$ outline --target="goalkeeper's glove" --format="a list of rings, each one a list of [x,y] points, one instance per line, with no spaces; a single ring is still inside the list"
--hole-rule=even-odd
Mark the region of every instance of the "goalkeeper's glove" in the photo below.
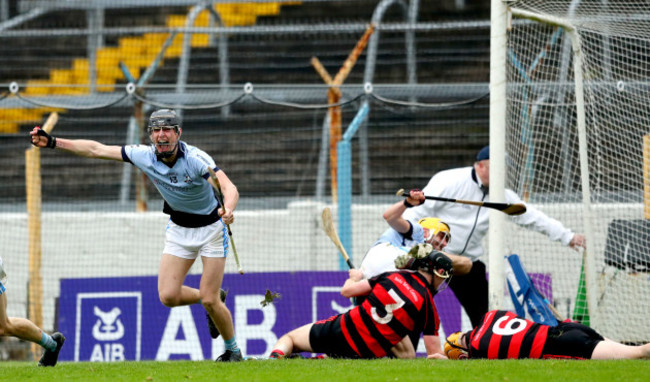
[[[431,244],[427,243],[421,243],[414,246],[409,250],[408,254],[414,258],[419,259],[421,259],[425,257],[430,253],[433,251],[433,247]]]

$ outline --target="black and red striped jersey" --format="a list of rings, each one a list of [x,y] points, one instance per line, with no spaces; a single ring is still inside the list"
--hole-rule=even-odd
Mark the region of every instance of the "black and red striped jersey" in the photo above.
[[[385,273],[368,280],[372,288],[371,292],[363,303],[344,314],[341,321],[341,329],[348,343],[361,358],[378,358],[387,356],[391,348],[398,343],[406,336],[419,339],[419,334],[432,335],[438,335],[439,319],[430,288],[432,288],[425,278],[417,272],[401,271],[399,272]],[[413,346],[418,346],[416,341]]]
[[[542,358],[543,350],[548,337],[549,326],[536,323],[518,316],[514,312],[494,310],[485,314],[480,324],[470,333],[468,341],[468,352],[470,358],[504,359],[509,358]]]

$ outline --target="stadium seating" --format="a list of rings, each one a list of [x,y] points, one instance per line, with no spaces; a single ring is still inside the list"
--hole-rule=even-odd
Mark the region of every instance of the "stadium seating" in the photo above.
[[[186,110],[184,117],[185,125],[184,138],[210,151],[229,172],[243,174],[238,183],[241,194],[313,195],[317,171],[292,169],[287,163],[310,163],[315,170],[325,110],[291,110],[263,106],[256,112],[234,105],[226,121],[219,116],[219,110]],[[396,110],[379,105],[373,107],[369,127],[371,186],[373,192],[388,193],[404,182],[423,185],[435,170],[456,166],[487,141],[487,101],[463,110]],[[324,84],[309,62],[312,56],[317,56],[333,76],[339,68],[362,33],[335,34],[253,35],[229,35],[230,82],[239,85],[249,81],[258,84]],[[418,36],[418,83],[456,82],[488,83],[489,35],[477,39],[471,38],[445,33]],[[29,80],[31,84],[87,81],[88,61],[85,57],[85,37],[66,39],[52,37],[46,40],[49,59],[26,54],[24,60],[46,62],[38,72],[26,71],[17,60],[0,71],[0,81]],[[321,23],[369,22],[377,2],[363,0],[350,7],[344,2],[321,2],[293,3],[262,15],[253,20],[224,17],[230,25],[255,22],[259,25],[284,25],[294,23]],[[133,111],[128,107],[116,106],[101,110],[102,119],[97,119],[97,111],[73,111],[63,114],[55,133],[71,137],[86,137],[112,144],[124,144],[126,140],[126,122]],[[138,77],[157,52],[146,48],[144,40],[161,38],[145,35],[141,37],[107,37],[104,48],[98,52],[98,61],[105,64],[98,72],[98,85],[107,85],[107,92],[126,82],[117,65],[123,59],[134,76]],[[125,12],[107,11],[104,18],[106,27],[141,26],[164,23],[170,26],[183,26],[187,9],[175,7],[141,8],[125,16]],[[378,84],[398,84],[407,81],[404,64],[395,64],[397,54],[403,62],[404,34],[383,32],[381,38],[374,82]],[[219,84],[218,52],[199,37],[192,48],[188,84]],[[421,2],[419,21],[487,19],[490,3],[476,5],[461,12],[451,9],[446,2]],[[51,174],[75,174],[66,180],[47,179],[45,185],[53,185],[60,181],[84,184],[93,175],[83,160],[60,172],[56,166],[71,166],[54,155],[46,162]],[[175,43],[151,81],[152,85],[174,85],[178,74],[178,47]],[[83,12],[57,12],[56,25],[48,18],[40,18],[27,23],[23,28],[65,27],[82,28]],[[39,110],[42,116],[25,119],[16,134],[0,138],[10,147],[22,149],[26,131],[45,118],[46,112]],[[5,198],[24,198],[22,172],[2,170],[14,186]],[[113,174],[113,179],[102,186],[117,191],[121,169],[109,163],[99,165],[103,174]],[[366,55],[362,55],[345,83],[358,85],[362,83]],[[32,87],[28,95],[56,92],[72,94],[80,90]],[[395,163],[387,153],[410,151],[410,163]],[[241,147],[241,138],[273,141],[273,145]],[[357,106],[343,107],[343,128],[351,121]],[[387,15],[387,21],[400,21],[400,12]],[[247,177],[265,180],[262,188],[257,181],[248,183]],[[261,131],[252,136],[245,136],[243,131]],[[15,47],[4,51],[10,54],[21,50]],[[207,23],[207,14],[196,23]],[[17,40],[16,44],[30,45],[28,41]],[[435,166],[429,164],[435,152]],[[19,155],[15,151],[1,155]],[[459,136],[469,138],[459,142]]]

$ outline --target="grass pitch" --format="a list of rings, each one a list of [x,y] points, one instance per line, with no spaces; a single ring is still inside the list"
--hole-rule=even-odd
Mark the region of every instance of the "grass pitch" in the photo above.
[[[239,363],[223,364],[210,361],[181,361],[159,362],[148,361],[107,363],[60,363],[54,368],[38,368],[35,363],[19,362],[0,362],[0,377],[2,381],[217,381],[302,381],[306,382],[383,381],[437,381],[441,382],[462,381],[554,381],[564,382],[585,381],[595,382],[600,381],[647,381],[650,374],[650,360],[594,361],[522,360],[489,361],[485,360],[453,361],[420,359],[414,360],[383,359],[370,361],[360,360],[335,360],[331,359],[317,360],[292,359],[288,360],[252,360]]]

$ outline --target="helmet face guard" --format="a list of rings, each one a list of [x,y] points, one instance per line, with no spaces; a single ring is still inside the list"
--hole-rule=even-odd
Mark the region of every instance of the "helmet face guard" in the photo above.
[[[450,359],[454,359],[456,360],[461,359],[465,359],[469,358],[467,348],[463,346],[462,342],[466,334],[459,331],[455,332],[448,336],[444,345],[444,354]]]
[[[426,217],[419,220],[418,223],[424,228],[428,230],[428,236],[424,238],[426,242],[432,244],[437,244],[442,243],[446,240],[445,247],[451,240],[450,229],[449,225],[438,218],[432,217]],[[442,247],[436,248],[441,251],[445,246],[440,246]],[[439,238],[436,240],[434,239]]]
[[[170,109],[161,109],[153,112],[150,117],[148,127],[150,138],[154,132],[174,130],[180,140],[180,127],[179,120],[175,112]],[[163,152],[158,151],[156,145],[153,141],[155,154],[158,159],[164,159],[173,156],[178,145],[178,139],[176,142],[174,147],[167,151]]]
[[[449,271],[441,269],[433,269],[432,272],[437,276],[443,279],[450,279],[452,275],[453,274]]]

